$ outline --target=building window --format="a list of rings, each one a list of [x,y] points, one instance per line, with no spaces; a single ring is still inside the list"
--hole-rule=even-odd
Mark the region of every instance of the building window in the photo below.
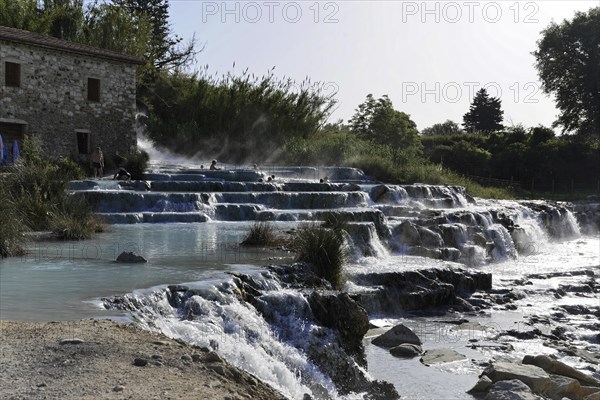
[[[76,133],[77,137],[77,141],[78,153],[81,154],[90,154],[90,133],[87,131],[77,131]]]
[[[21,81],[21,65],[17,63],[7,62],[5,64],[5,85],[13,87],[20,87]]]
[[[96,102],[100,101],[100,80],[98,79],[92,78],[88,78],[88,101],[96,101]]]

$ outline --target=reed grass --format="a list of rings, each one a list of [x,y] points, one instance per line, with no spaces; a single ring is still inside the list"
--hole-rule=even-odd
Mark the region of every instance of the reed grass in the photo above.
[[[276,235],[274,227],[269,223],[265,221],[256,221],[251,227],[248,233],[244,239],[241,244],[245,246],[272,246],[277,245],[282,243],[282,240]]]
[[[346,281],[343,272],[343,268],[349,257],[349,251],[345,242],[343,231],[338,229],[330,229],[321,224],[309,224],[298,229],[290,243],[290,247],[296,254],[297,261],[305,262],[311,265],[316,275],[329,281],[334,288],[341,289]]]

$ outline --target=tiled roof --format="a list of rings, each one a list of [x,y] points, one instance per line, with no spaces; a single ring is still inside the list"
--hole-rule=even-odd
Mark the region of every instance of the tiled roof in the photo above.
[[[145,64],[144,60],[136,57],[104,49],[63,40],[56,38],[10,27],[0,26],[0,40],[27,44],[34,46],[61,50],[81,54],[93,56],[131,64]]]

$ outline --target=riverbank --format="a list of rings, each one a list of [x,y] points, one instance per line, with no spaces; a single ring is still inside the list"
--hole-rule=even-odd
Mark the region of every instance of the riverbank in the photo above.
[[[282,395],[249,374],[230,365],[214,353],[161,335],[107,320],[83,320],[43,323],[31,323],[7,321],[0,321],[0,399],[59,399],[63,400],[102,399],[165,399],[169,398],[186,399],[283,399]]]

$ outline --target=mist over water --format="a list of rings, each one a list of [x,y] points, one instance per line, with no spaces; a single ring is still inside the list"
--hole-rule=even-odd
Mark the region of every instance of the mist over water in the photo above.
[[[353,256],[344,271],[348,279],[344,290],[358,295],[382,289],[370,283],[369,277],[406,271],[442,268],[487,271],[494,273],[494,286],[510,285],[503,281],[533,274],[600,266],[600,240],[564,205],[558,204],[470,199],[462,188],[424,185],[381,185],[355,169],[274,166],[267,171],[250,168],[225,168],[219,172],[199,168],[199,161],[181,157],[157,149],[139,132],[138,145],[150,154],[152,166],[145,178],[153,185],[150,191],[92,181],[72,182],[70,192],[92,201],[100,215],[114,223],[107,232],[67,250],[65,243],[36,243],[27,257],[0,261],[0,318],[34,320],[82,318],[88,316],[128,316],[145,328],[216,350],[229,362],[256,375],[291,398],[302,398],[306,392],[316,398],[361,398],[359,393],[340,395],[330,377],[309,356],[314,349],[330,349],[336,334],[316,323],[304,292],[285,287],[263,265],[291,263],[294,255],[278,249],[246,249],[238,246],[254,221],[270,221],[281,236],[309,221],[322,220],[333,213],[348,222],[346,240]],[[393,381],[403,397],[450,393],[457,399],[473,382],[477,368],[465,362],[446,369],[401,361],[369,345],[366,339],[369,372],[378,378]],[[232,273],[246,273],[260,293],[252,304],[242,301]],[[145,265],[114,264],[117,253],[134,250],[149,259]],[[175,304],[166,286],[186,283],[193,293]],[[392,324],[402,321],[422,321],[409,316],[388,315],[382,308],[369,316]],[[486,318],[511,325],[518,317],[492,312]],[[129,307],[125,313],[105,296],[124,296]],[[541,294],[531,300],[550,305],[538,307],[539,312],[549,314],[551,302]],[[430,348],[451,346],[445,341],[426,341]],[[470,350],[468,357],[480,359],[491,356]],[[427,393],[422,388],[431,384],[432,375],[440,381]],[[276,181],[266,183],[266,175],[276,174]],[[334,361],[338,355],[335,349],[326,355]],[[328,182],[318,183],[322,176],[331,177]],[[412,380],[409,385],[402,379],[408,375]]]

